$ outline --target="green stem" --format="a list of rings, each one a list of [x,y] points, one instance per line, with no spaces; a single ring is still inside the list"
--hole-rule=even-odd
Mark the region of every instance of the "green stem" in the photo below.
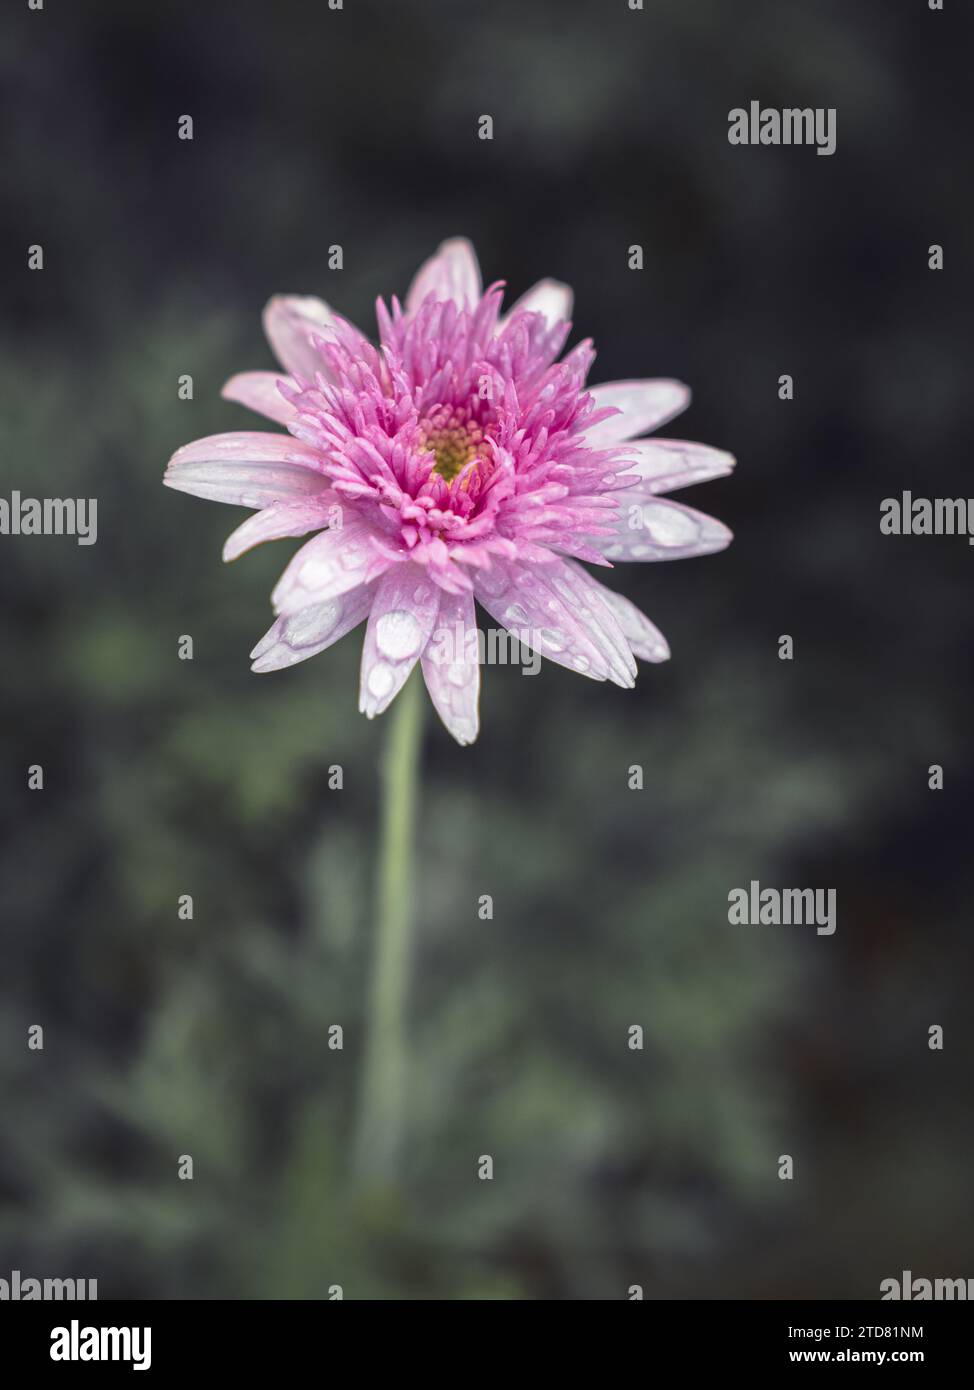
[[[376,911],[376,929],[372,960],[365,1054],[355,1150],[355,1180],[384,1184],[393,1181],[401,1146],[407,1077],[406,1010],[411,960],[411,934],[413,918],[413,828],[415,824],[423,706],[421,681],[415,671],[394,703],[382,768],[382,821]]]

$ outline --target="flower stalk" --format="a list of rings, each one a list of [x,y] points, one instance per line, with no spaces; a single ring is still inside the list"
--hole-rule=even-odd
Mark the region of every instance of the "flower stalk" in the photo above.
[[[423,709],[421,683],[415,672],[407,681],[392,709],[390,730],[381,768],[382,803],[380,852],[376,904],[376,927],[373,945],[366,1020],[367,1032],[354,1154],[354,1175],[357,1182],[384,1185],[393,1183],[402,1149],[408,1075],[406,1012],[412,958],[414,911],[413,850]]]

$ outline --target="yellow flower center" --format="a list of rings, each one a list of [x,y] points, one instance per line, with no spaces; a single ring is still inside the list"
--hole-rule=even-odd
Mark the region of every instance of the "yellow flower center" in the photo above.
[[[478,424],[459,420],[455,413],[443,419],[426,422],[421,428],[423,448],[434,455],[435,461],[431,471],[436,473],[448,483],[452,483],[469,464],[487,456],[483,431]]]

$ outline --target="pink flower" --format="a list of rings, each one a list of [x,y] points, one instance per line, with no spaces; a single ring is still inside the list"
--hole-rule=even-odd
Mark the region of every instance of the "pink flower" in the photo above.
[[[502,283],[483,289],[476,255],[468,241],[454,238],[420,268],[402,305],[377,301],[378,347],[317,298],[273,297],[264,313],[264,330],[285,372],[248,372],[231,378],[222,394],[286,427],[286,433],[240,432],[207,437],[176,451],[164,477],[169,487],[254,510],[227,540],[223,558],[230,561],[262,541],[315,534],[295,553],[271,596],[278,619],[252,653],[257,673],[283,668],[320,652],[365,620],[360,707],[370,718],[387,708],[419,660],[431,698],[449,732],[463,745],[477,736],[479,687],[474,600],[538,654],[592,678],[633,686],[637,658],[662,662],[670,653],[662,634],[629,600],[597,582],[581,563],[678,559],[719,551],[732,537],[721,522],[659,495],[731,472],[731,455],[697,443],[641,438],[686,408],[690,391],[672,380],[623,381],[585,388],[595,351],[587,339],[559,358],[570,330],[571,290],[553,280],[543,280],[501,315]]]

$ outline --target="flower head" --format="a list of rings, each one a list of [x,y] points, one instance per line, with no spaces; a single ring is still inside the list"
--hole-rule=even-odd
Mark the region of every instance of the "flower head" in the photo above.
[[[687,387],[670,380],[628,381],[585,387],[595,353],[588,339],[561,356],[570,331],[571,291],[555,281],[543,280],[502,315],[502,285],[483,288],[476,256],[468,241],[455,238],[420,268],[403,304],[377,301],[378,345],[316,298],[276,297],[266,307],[263,325],[284,372],[248,372],[231,378],[222,394],[285,426],[287,433],[240,432],[212,436],[187,445],[170,459],[164,482],[175,489],[254,510],[225,543],[226,561],[265,540],[314,534],[293,556],[271,596],[278,619],[252,653],[255,672],[281,669],[320,652],[365,620],[360,708],[371,718],[389,705],[419,660],[436,711],[458,742],[470,743],[477,735],[479,686],[474,600],[532,651],[590,677],[632,687],[638,658],[660,662],[670,655],[664,637],[632,603],[594,579],[580,562],[612,568],[612,561],[675,559],[720,551],[732,538],[722,523],[659,495],[729,473],[735,460],[723,451],[684,441],[640,437],[677,415],[690,402]]]

